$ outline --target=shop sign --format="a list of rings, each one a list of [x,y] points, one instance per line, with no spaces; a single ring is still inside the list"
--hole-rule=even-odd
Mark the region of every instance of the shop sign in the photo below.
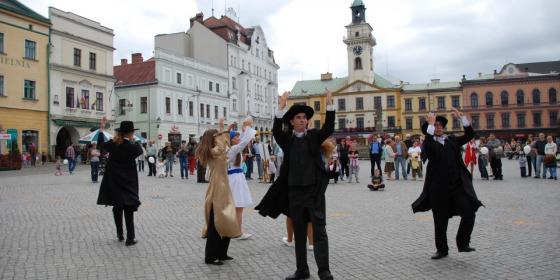
[[[14,66],[24,68],[30,68],[30,66],[29,62],[23,59],[12,58],[3,56],[0,56],[0,64],[2,64]]]

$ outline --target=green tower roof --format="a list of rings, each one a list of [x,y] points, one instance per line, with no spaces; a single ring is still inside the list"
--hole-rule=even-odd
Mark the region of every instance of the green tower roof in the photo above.
[[[362,6],[364,5],[362,0],[354,0],[351,6],[351,7]]]

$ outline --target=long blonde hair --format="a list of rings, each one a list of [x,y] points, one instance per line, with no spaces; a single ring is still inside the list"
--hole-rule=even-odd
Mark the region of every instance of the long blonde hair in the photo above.
[[[201,138],[200,142],[197,146],[195,153],[196,158],[197,158],[202,166],[205,166],[210,158],[211,158],[211,149],[213,148],[214,144],[214,134],[218,133],[218,129],[208,129],[210,130],[206,130]]]
[[[321,148],[321,152],[327,160],[328,159],[332,156],[336,148],[335,140],[332,138],[327,138],[321,145],[320,150]]]
[[[117,132],[117,133],[112,139],[113,142],[118,145],[122,144],[124,140],[124,137],[126,134],[122,132]]]

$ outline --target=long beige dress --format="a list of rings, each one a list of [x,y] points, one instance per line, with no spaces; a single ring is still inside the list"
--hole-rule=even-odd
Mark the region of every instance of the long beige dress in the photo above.
[[[213,206],[214,221],[216,229],[221,237],[237,237],[241,235],[241,231],[237,221],[235,207],[230,188],[227,172],[227,150],[229,147],[229,133],[225,132],[221,132],[214,135],[215,146],[211,150],[212,158],[207,162],[210,169],[210,175],[209,184],[205,199],[205,218],[206,222],[202,232],[202,237],[206,238],[207,234],[208,224],[210,212]]]

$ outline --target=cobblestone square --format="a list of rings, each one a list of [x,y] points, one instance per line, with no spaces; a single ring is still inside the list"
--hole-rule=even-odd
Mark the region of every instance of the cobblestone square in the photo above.
[[[203,202],[207,184],[195,184],[195,178],[181,180],[177,171],[174,178],[154,178],[140,172],[140,196],[143,204],[135,216],[137,246],[126,247],[116,239],[111,209],[96,205],[99,184],[89,182],[89,166],[80,166],[75,175],[53,176],[54,168],[48,167],[0,173],[0,279],[281,279],[295,271],[294,249],[283,245],[281,240],[285,233],[285,220],[283,216],[275,220],[262,217],[249,208],[244,215],[244,230],[254,235],[250,240],[232,240],[229,253],[235,259],[220,267],[206,265],[203,261],[205,239],[200,238],[203,222]],[[387,187],[384,192],[371,192],[366,187],[369,171],[369,162],[361,161],[360,184],[343,182],[329,185],[327,193],[327,229],[329,234],[331,271],[336,279],[560,279],[560,185],[558,181],[520,177],[516,161],[504,160],[504,181],[482,180],[476,170],[474,186],[485,207],[478,211],[471,245],[478,250],[472,253],[458,253],[453,240],[458,226],[458,217],[450,221],[448,232],[450,257],[436,261],[429,258],[435,250],[431,212],[413,215],[410,206],[420,193],[424,181],[386,181]],[[250,186],[254,202],[260,201],[268,186],[252,179]],[[313,279],[317,279],[313,253],[309,252],[308,259]]]

